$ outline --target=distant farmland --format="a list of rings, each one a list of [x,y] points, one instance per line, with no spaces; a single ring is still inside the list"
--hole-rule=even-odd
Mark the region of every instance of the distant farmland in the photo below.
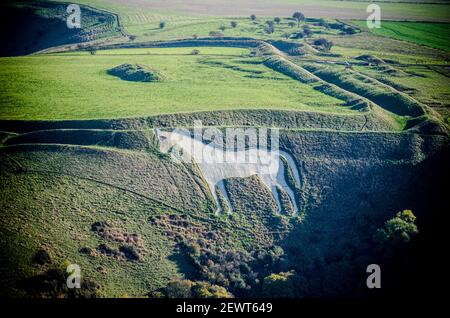
[[[406,22],[399,22],[383,21],[381,27],[382,28],[371,30],[374,34],[389,37],[395,39],[407,41],[422,45],[424,45],[445,50],[450,51],[450,46],[449,42],[450,34],[450,24],[442,23],[428,23]],[[364,28],[366,25],[366,21],[356,21],[356,24]]]
[[[139,0],[126,1],[122,0],[82,0],[77,2],[90,5],[118,13],[119,11],[124,19],[136,24],[141,24],[158,15],[167,17],[176,15],[191,16],[196,14],[214,16],[242,17],[252,14],[259,16],[291,16],[293,12],[300,10],[307,16],[319,18],[360,19],[367,17],[366,8],[369,3],[368,1],[344,1],[310,0],[277,0],[273,1],[261,0],[230,0],[225,2],[218,0],[155,0],[151,1]],[[382,7],[383,19],[394,20],[432,21],[449,22],[448,8],[444,2],[440,1],[426,1],[385,1],[377,3]],[[149,14],[143,13],[147,10],[154,11]]]

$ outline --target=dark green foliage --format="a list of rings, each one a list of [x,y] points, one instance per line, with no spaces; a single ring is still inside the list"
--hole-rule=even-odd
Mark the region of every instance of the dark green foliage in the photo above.
[[[404,210],[397,213],[395,217],[387,221],[382,228],[378,230],[374,237],[376,241],[382,244],[390,244],[394,246],[409,242],[413,237],[419,233],[416,225],[415,224],[416,218],[411,210]]]
[[[275,23],[279,24],[281,21],[281,19],[279,17],[275,17],[274,20]]]
[[[164,21],[160,21],[159,26],[160,29],[164,29],[166,25],[166,22]]]
[[[217,285],[213,285],[205,281],[191,281],[186,279],[184,280],[179,280],[170,282],[167,286],[156,291],[151,292],[149,295],[152,298],[159,298],[163,297],[172,298],[231,298],[234,296],[225,289],[225,288]]]
[[[47,251],[45,249],[42,249],[38,250],[33,258],[33,263],[40,265],[48,264],[51,263],[51,258]]]
[[[236,28],[238,24],[236,21],[231,21],[230,24],[232,28]]]
[[[291,298],[295,297],[295,292],[293,280],[294,272],[282,272],[278,274],[272,273],[264,278],[262,286],[262,296],[270,298]]]
[[[254,14],[253,13],[250,17],[251,20],[254,21],[256,20],[256,15]]]
[[[96,55],[97,51],[95,47],[88,47],[90,48],[86,49],[91,55]]]
[[[264,27],[264,32],[268,34],[273,34],[275,31],[275,26],[273,24],[269,24]]]
[[[329,52],[331,49],[333,45],[333,42],[328,40],[324,38],[320,38],[316,40],[314,40],[313,44],[317,47],[326,52]]]
[[[225,288],[217,285],[213,285],[207,282],[199,281],[201,282],[195,282],[195,283],[192,288],[193,293],[194,297],[201,298],[232,298],[233,296],[232,294],[228,292]]]
[[[283,34],[283,38],[288,39],[290,38],[291,34],[286,32],[284,33]]]
[[[287,263],[284,257],[284,251],[279,247],[269,248],[266,250],[256,250],[250,253],[245,251],[235,250],[223,250],[212,245],[202,247],[200,255],[194,254],[188,254],[195,265],[200,279],[209,282],[210,284],[222,286],[237,296],[245,296],[258,295],[262,278],[270,273],[270,271],[277,271],[285,269]],[[182,243],[188,245],[192,243]]]
[[[127,260],[135,261],[139,261],[142,260],[142,257],[136,247],[131,245],[121,245],[120,247],[119,245],[119,250],[124,256]]]
[[[96,283],[89,279],[80,278],[80,288],[68,288],[67,283],[67,279],[70,274],[66,272],[67,262],[60,266],[56,266],[51,259],[48,253],[45,249],[39,249],[32,260],[33,263],[42,266],[37,269],[38,273],[28,277],[21,281],[19,285],[26,292],[25,297],[38,298],[95,298],[99,297],[100,286]]]
[[[303,13],[299,12],[295,12],[292,17],[297,21],[298,25],[298,27],[300,26],[300,22],[303,22],[305,19],[305,17]]]
[[[136,64],[132,65],[133,64],[122,64],[120,65],[108,70],[108,74],[119,77],[123,80],[138,82],[159,82],[164,80],[165,76],[160,73],[159,71],[152,68],[148,66]]]
[[[303,28],[303,33],[306,37],[310,37],[313,33],[311,29],[308,25],[304,25]]]
[[[165,291],[166,297],[171,298],[191,298],[192,296],[191,287],[192,289],[193,282],[189,280],[178,280],[180,281],[175,281],[171,282],[165,287]]]
[[[27,294],[27,297],[38,298],[95,298],[99,297],[99,291],[100,287],[94,281],[81,279],[80,284],[81,288],[77,288],[69,289],[66,284],[67,275],[63,269],[55,267],[50,269],[49,269],[42,273],[28,278],[23,281],[22,285]]]

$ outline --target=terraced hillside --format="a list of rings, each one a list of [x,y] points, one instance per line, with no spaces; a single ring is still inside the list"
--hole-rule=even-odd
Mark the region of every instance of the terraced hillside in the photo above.
[[[441,232],[437,226],[448,203],[447,193],[449,149],[448,52],[371,34],[348,21],[307,17],[303,22],[283,16],[277,23],[273,17],[206,17],[154,10],[142,11],[146,1],[130,6],[112,1],[80,1],[95,6],[93,16],[116,12],[120,20],[102,33],[104,23],[90,25],[100,37],[81,46],[62,36],[46,50],[29,56],[0,58],[0,296],[18,297],[340,297],[417,296],[422,289],[428,291],[433,256],[429,249]],[[295,169],[280,158],[284,180],[293,193],[295,202],[282,188],[273,192],[258,175],[227,178],[222,182],[223,194],[215,196],[198,162],[178,162],[161,148],[162,140],[156,131],[170,132],[177,128],[192,130],[199,120],[205,129],[280,129],[279,149],[291,156]],[[369,290],[366,286],[366,266],[375,263],[383,267],[383,290]],[[82,272],[82,289],[73,291],[65,286],[67,265],[78,264]],[[409,278],[412,273],[421,273],[412,283]],[[398,3],[389,3],[393,16]],[[346,0],[332,5],[345,8]],[[112,38],[123,31],[126,38]],[[212,137],[204,143],[220,142]],[[294,205],[300,210],[291,214]]]

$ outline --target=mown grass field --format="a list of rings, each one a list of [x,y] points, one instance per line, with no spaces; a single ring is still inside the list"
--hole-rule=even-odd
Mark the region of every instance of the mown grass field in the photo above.
[[[6,58],[0,59],[0,85],[3,91],[0,106],[0,119],[60,119],[111,118],[141,116],[154,114],[211,110],[236,109],[276,109],[315,110],[341,113],[350,111],[340,105],[341,101],[319,92],[308,86],[270,69],[261,64],[259,59],[247,57],[245,50],[237,48],[199,48],[201,55],[189,55],[193,48],[177,48],[175,49],[137,49],[100,51],[95,55],[84,53],[72,53]],[[139,63],[156,68],[167,77],[167,81],[155,83],[129,82],[107,74],[107,70],[123,63]]]
[[[444,23],[431,23],[382,21],[381,28],[375,28],[371,30],[374,34],[414,43],[444,50],[450,51],[450,46],[449,42],[450,34],[450,24]],[[356,21],[354,22],[362,28],[366,28],[366,21]]]
[[[115,12],[120,14],[127,25],[147,23],[153,21],[157,24],[161,18],[168,20],[176,19],[180,17],[205,16],[248,16],[253,13],[262,17],[277,16],[283,17],[291,16],[293,12],[300,10],[311,17],[350,19],[361,19],[366,17],[367,1],[361,1],[305,0],[278,0],[266,1],[244,0],[233,0],[224,2],[216,0],[186,0],[181,2],[168,0],[146,1],[135,1],[132,6],[127,6],[125,1],[101,0],[80,0],[76,2]],[[381,3],[384,18],[392,20],[439,21],[449,21],[448,12],[449,8],[448,4],[442,1],[385,1]],[[154,11],[151,13],[144,12],[148,10]]]

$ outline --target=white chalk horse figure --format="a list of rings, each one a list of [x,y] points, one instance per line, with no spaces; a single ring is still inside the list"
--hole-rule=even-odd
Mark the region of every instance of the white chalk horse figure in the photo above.
[[[294,161],[291,155],[283,151],[257,148],[237,149],[225,149],[215,143],[205,144],[201,139],[192,137],[190,131],[183,129],[177,129],[171,132],[155,129],[154,131],[159,141],[160,151],[164,153],[170,153],[173,159],[186,162],[195,161],[199,167],[204,178],[207,182],[219,208],[216,213],[220,212],[221,206],[216,189],[216,185],[232,212],[232,208],[223,181],[228,178],[235,177],[246,177],[258,175],[264,183],[271,191],[278,206],[279,213],[282,209],[277,187],[283,189],[289,196],[294,208],[294,214],[298,214],[299,210],[295,197],[295,192],[289,186],[285,179],[284,165],[281,161],[280,157],[284,157],[294,175],[295,180],[298,186],[300,183],[300,176]]]

